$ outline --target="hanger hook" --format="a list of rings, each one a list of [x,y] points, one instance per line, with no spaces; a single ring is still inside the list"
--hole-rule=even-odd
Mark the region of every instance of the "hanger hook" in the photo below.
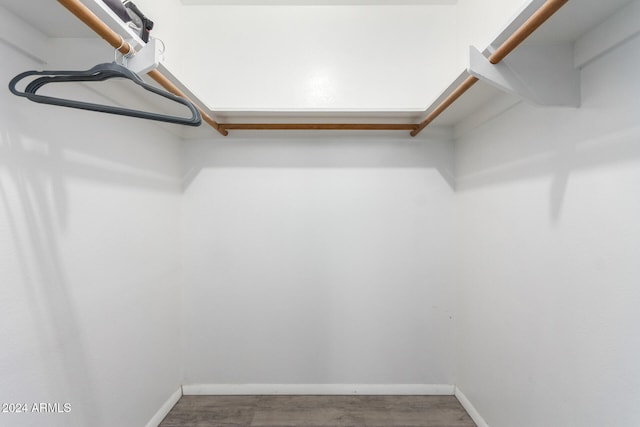
[[[125,41],[123,37],[120,35],[119,35],[121,42],[120,46],[116,48],[115,47],[114,56],[114,62],[117,63],[118,54],[120,49],[125,46]],[[124,55],[122,56],[123,60],[122,65],[124,65]]]
[[[164,54],[166,51],[166,45],[163,40],[155,37],[152,38],[158,41],[162,44],[162,52],[161,50],[160,54]]]
[[[131,45],[129,45],[129,49],[128,52],[123,54],[121,52],[122,61],[121,65],[126,66],[127,60],[133,56],[134,56],[136,52],[135,51]],[[121,42],[120,46],[119,47],[115,49],[114,56],[114,62],[118,63],[117,62],[117,60],[118,54],[121,48],[125,46],[127,43],[121,35],[119,35]]]

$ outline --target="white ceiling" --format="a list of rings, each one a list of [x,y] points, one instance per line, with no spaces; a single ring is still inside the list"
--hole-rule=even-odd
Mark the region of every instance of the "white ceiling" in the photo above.
[[[633,0],[571,0],[538,31],[527,40],[528,43],[543,43],[569,41],[574,40],[594,25],[602,21]],[[0,0],[0,5],[29,23],[50,37],[96,37],[95,34],[57,2],[52,0]],[[371,4],[456,4],[456,0],[287,0],[182,0],[182,4],[232,4],[236,5],[244,4]],[[439,118],[436,125],[451,125],[459,122],[462,118],[466,117],[478,107],[493,98],[498,91],[483,84],[479,84],[465,96],[465,102],[459,102]],[[402,114],[396,113],[394,122],[416,121],[421,114],[413,111]],[[238,119],[232,113],[230,117],[226,119]]]

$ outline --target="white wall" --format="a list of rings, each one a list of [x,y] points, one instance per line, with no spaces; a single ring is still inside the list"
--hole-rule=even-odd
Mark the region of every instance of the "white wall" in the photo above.
[[[584,427],[608,426],[631,427],[640,425],[640,333],[640,288],[637,281],[640,276],[640,191],[640,85],[636,76],[640,61],[640,37],[636,37],[582,69],[583,106],[579,109],[542,109],[520,104],[459,140],[456,145],[458,232],[458,333],[456,382],[491,427],[534,427],[541,426]]]
[[[448,182],[452,163],[452,145],[441,139],[410,140],[370,134],[271,134],[271,138],[210,140],[188,143],[185,162],[188,178],[184,193],[183,216],[185,283],[185,384],[452,384],[454,331],[453,240],[453,190]]]
[[[23,426],[141,426],[146,424],[170,395],[178,389],[181,377],[179,353],[179,261],[177,232],[180,190],[179,144],[161,129],[139,120],[41,105],[11,95],[5,86],[11,77],[24,70],[44,67],[15,50],[0,39],[0,81],[4,83],[0,95],[0,344],[0,403],[37,403],[71,403],[70,414],[0,414],[0,425]],[[96,95],[77,88],[85,99]]]

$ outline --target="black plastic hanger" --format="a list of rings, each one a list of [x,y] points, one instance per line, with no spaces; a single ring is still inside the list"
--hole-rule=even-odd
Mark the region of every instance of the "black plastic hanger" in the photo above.
[[[192,126],[200,126],[202,119],[197,108],[189,101],[183,98],[164,91],[146,83],[135,73],[123,66],[114,62],[99,64],[86,71],[26,71],[14,77],[9,84],[10,91],[15,95],[25,97],[34,102],[119,115]],[[36,93],[40,88],[50,83],[79,82],[91,82],[108,80],[112,78],[124,78],[132,81],[146,90],[186,106],[191,112],[192,116],[187,118],[105,105],[41,95]],[[20,81],[29,76],[42,76],[28,83],[23,92],[17,91],[16,86]]]

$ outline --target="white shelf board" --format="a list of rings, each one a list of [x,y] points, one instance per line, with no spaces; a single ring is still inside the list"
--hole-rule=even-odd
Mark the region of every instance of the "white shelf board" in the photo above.
[[[524,43],[530,45],[552,45],[576,41],[587,32],[613,15],[620,9],[637,0],[608,0],[604,2],[597,0],[571,0],[531,35]],[[517,102],[516,98],[501,91],[483,81],[479,81],[428,126],[459,126],[470,118],[477,119],[476,112],[498,98],[503,105],[507,105],[503,99],[510,97],[514,99],[513,103]],[[500,45],[528,19],[546,0],[531,0],[523,6],[520,12],[503,29],[489,46],[485,48],[484,52],[487,56]],[[438,106],[441,100],[448,96],[468,74],[464,69],[427,109],[423,117]]]
[[[441,126],[455,126],[463,121],[477,111],[481,109],[503,93],[492,86],[481,81],[479,81],[473,86],[455,102],[431,123]]]
[[[462,70],[460,74],[454,78],[450,86],[444,89],[441,95],[429,105],[426,111],[412,110],[372,110],[366,111],[340,110],[298,110],[292,111],[272,110],[249,111],[245,110],[232,110],[212,112],[212,116],[221,122],[248,123],[281,123],[326,122],[417,123],[429,112],[436,108],[440,101],[448,96],[468,74],[466,70]],[[594,26],[605,20],[618,10],[631,2],[630,0],[609,0],[605,2],[590,0],[571,0],[526,40],[525,44],[553,44],[573,42]],[[494,101],[501,105],[515,104],[519,100],[514,96],[505,94],[496,88],[480,80],[463,95],[427,127],[457,127],[469,119],[478,120],[477,112]],[[491,44],[483,52],[488,55],[494,47],[499,46],[543,4],[545,0],[532,0],[523,5],[520,11],[499,33]]]
[[[588,31],[614,14],[620,9],[634,1],[632,0],[570,0],[555,14],[527,39],[526,44],[549,44],[575,41]]]
[[[418,123],[427,113],[414,109],[398,110],[314,110],[297,110],[293,111],[273,110],[231,110],[210,112],[194,93],[165,67],[161,65],[161,71],[194,100],[217,121],[242,123],[255,122],[275,123],[280,122],[300,123],[309,122]],[[626,6],[639,0],[571,0],[526,40],[525,44],[553,44],[576,41],[592,28],[602,23]],[[35,5],[21,0],[5,0],[2,5],[50,37],[95,37],[94,33],[57,3]],[[496,99],[506,97],[499,90],[480,81],[464,94],[428,127],[458,127],[471,117],[477,121],[477,111]],[[489,52],[492,46],[498,46],[534,12],[545,0],[530,0],[520,11],[500,32],[489,48],[485,49],[485,54]],[[86,5],[96,12],[116,31],[131,36],[130,30],[101,7],[101,0],[82,0]],[[171,132],[187,138],[219,134],[204,123],[200,128],[193,128],[170,125],[166,126]],[[457,86],[453,84],[444,90],[441,99]],[[141,103],[152,103],[152,98],[142,95]],[[435,99],[426,111],[432,110],[439,102]],[[466,69],[452,80],[466,76]]]

